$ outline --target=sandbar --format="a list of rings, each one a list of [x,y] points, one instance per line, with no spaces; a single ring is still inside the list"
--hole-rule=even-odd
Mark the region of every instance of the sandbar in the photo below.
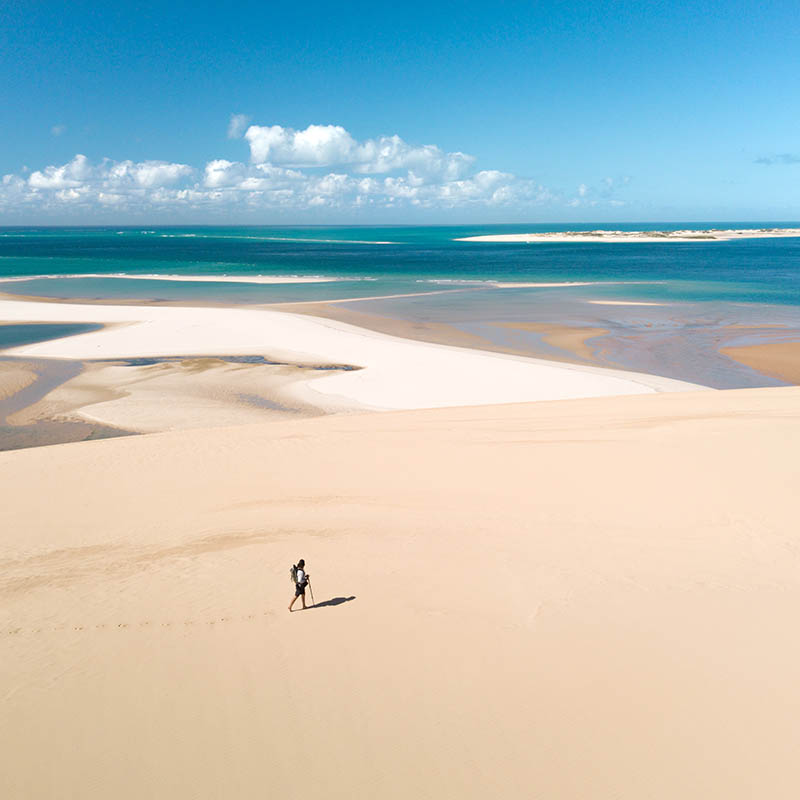
[[[600,300],[589,300],[585,302],[595,305],[620,306],[663,306],[668,305],[664,303],[645,301],[622,301]]]
[[[594,350],[586,343],[588,339],[602,336],[609,333],[609,329],[594,327],[582,327],[562,325],[547,323],[521,322],[493,323],[505,329],[527,331],[542,334],[543,341],[552,346],[563,350],[581,360],[588,361],[594,361]]]
[[[456,238],[454,241],[475,242],[531,243],[542,242],[576,242],[580,243],[599,242],[613,243],[632,242],[650,243],[655,242],[706,242],[761,238],[800,237],[800,228],[765,228],[761,229],[714,229],[692,230],[636,231],[605,230],[545,232],[510,234],[495,234]]]
[[[243,275],[196,275],[174,274],[142,274],[120,273],[72,273],[70,274],[47,274],[24,276],[0,277],[0,283],[11,283],[37,280],[86,279],[142,280],[151,281],[192,282],[272,284],[323,283],[344,280],[360,280],[356,279],[319,276]]]
[[[800,384],[800,341],[792,342],[770,342],[744,346],[737,346],[720,348],[721,353],[763,374],[777,378],[791,384]]]
[[[381,410],[455,406],[685,390],[697,385],[646,374],[603,369],[401,339],[332,320],[257,308],[205,308],[59,304],[0,301],[0,318],[11,320],[103,323],[102,330],[6,350],[8,356],[93,360],[152,356],[231,355],[259,354],[287,364],[350,366],[358,369],[328,372],[292,386],[298,400],[326,411],[364,409]]]

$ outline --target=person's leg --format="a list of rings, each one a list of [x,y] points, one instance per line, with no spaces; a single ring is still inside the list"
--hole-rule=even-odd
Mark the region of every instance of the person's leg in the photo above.
[[[301,596],[302,602],[302,607],[305,611],[306,607],[305,596],[305,590],[303,590],[303,591],[300,596]]]
[[[296,601],[298,597],[298,593],[296,592],[290,603],[288,608],[291,613],[293,606]]]

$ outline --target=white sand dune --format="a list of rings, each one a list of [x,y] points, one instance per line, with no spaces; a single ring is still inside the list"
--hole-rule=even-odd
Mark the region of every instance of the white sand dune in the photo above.
[[[11,321],[101,322],[109,326],[99,331],[15,348],[5,352],[12,355],[49,358],[98,359],[184,355],[263,355],[275,360],[306,364],[340,364],[362,368],[354,371],[324,375],[293,387],[299,399],[326,409],[345,408],[402,409],[486,404],[687,390],[698,386],[649,375],[564,364],[401,339],[330,320],[262,309],[174,308],[0,301],[0,319]]]
[[[779,388],[326,417],[289,423],[152,435],[0,453],[0,704],[0,796],[10,798],[196,799],[511,798],[795,800],[800,782],[800,645],[795,632],[800,590],[796,489],[800,482],[800,388]],[[288,566],[305,556],[320,608],[289,615]]]

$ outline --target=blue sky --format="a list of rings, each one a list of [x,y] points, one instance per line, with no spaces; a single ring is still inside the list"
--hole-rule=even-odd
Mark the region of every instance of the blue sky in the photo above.
[[[636,220],[795,220],[800,218],[800,6],[797,2],[599,2],[368,4],[336,3],[242,3],[197,7],[191,4],[52,2],[3,4],[0,51],[0,223],[73,222],[460,222]]]

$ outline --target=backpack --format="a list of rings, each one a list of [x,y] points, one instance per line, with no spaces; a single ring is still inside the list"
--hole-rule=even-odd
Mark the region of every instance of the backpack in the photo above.
[[[296,565],[292,565],[290,569],[290,578],[295,585],[297,584],[297,573],[298,569]]]

